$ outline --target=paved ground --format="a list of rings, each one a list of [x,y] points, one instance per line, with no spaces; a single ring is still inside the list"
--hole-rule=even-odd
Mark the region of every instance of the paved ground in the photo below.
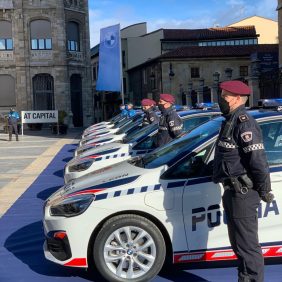
[[[15,141],[14,135],[12,141],[8,143],[8,134],[0,133],[0,218],[7,210],[32,183],[50,162],[62,147],[66,144],[76,143],[79,140],[82,129],[70,129],[67,135],[53,135],[49,129],[44,129],[40,131],[35,131],[25,130],[24,135],[19,137],[19,142]]]

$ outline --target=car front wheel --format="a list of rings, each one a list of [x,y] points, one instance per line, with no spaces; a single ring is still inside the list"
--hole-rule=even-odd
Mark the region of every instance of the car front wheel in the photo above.
[[[94,263],[97,269],[107,281],[134,282],[148,281],[158,274],[162,267],[164,262],[166,253],[165,242],[162,234],[156,225],[146,218],[136,215],[120,215],[112,218],[105,223],[98,234],[94,243],[93,256]]]

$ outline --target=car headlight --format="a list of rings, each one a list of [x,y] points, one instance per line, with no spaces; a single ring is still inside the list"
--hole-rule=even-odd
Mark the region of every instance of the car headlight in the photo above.
[[[50,210],[50,215],[55,216],[73,217],[81,214],[87,209],[94,199],[96,195],[90,194],[87,194],[83,195],[79,195],[68,198],[63,199],[62,201],[53,205],[51,205]]]
[[[89,168],[92,164],[94,160],[89,161],[91,160],[87,161],[77,164],[71,165],[69,167],[69,172],[78,172],[83,171]]]

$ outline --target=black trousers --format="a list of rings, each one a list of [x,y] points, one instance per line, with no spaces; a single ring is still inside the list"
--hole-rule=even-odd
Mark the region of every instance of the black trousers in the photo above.
[[[257,209],[260,202],[260,198],[256,190],[250,189],[247,194],[243,195],[232,190],[225,190],[223,197],[223,206],[226,214],[229,238],[233,250],[237,256],[239,264],[238,269],[238,281],[243,282],[264,282],[264,260],[258,238],[258,224]]]
[[[18,130],[17,123],[12,123],[8,125],[9,135],[9,140],[13,139],[12,138],[12,136],[13,130],[16,136],[16,140],[18,140]]]

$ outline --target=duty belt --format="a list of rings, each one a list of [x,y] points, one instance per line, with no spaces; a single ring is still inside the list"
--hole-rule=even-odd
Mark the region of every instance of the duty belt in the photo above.
[[[249,189],[252,189],[253,185],[252,180],[246,175],[242,175],[237,177],[232,177],[224,179],[222,183],[224,188],[224,190],[229,190],[233,191],[237,193],[246,194],[248,193]]]

